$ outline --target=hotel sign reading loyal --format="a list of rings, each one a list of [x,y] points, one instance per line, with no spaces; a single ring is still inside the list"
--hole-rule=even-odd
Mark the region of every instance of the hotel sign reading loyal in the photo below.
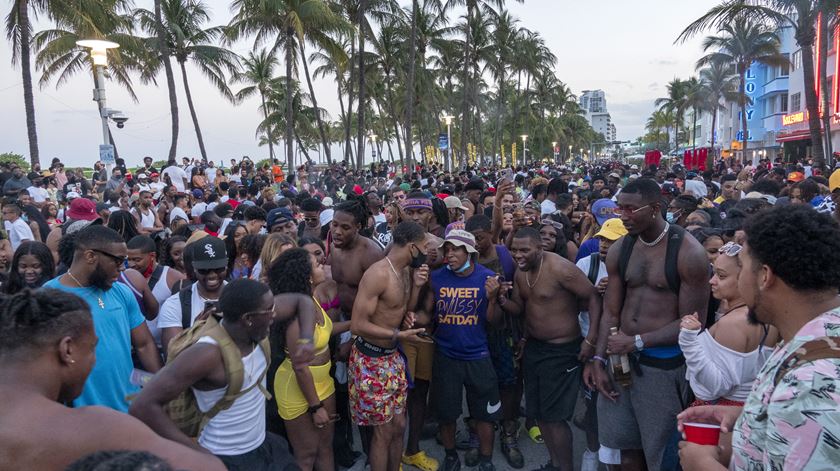
[[[782,117],[782,122],[783,126],[787,126],[803,122],[807,119],[807,111],[800,111],[800,112],[784,115]]]

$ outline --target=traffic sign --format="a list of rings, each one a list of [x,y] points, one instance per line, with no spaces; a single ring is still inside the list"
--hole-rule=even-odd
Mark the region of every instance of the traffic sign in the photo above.
[[[440,133],[439,136],[439,140],[438,142],[440,151],[441,150],[447,150],[449,146],[448,139],[448,135],[445,133]]]
[[[99,147],[99,160],[106,164],[115,164],[115,150],[113,145],[107,144],[101,144]]]

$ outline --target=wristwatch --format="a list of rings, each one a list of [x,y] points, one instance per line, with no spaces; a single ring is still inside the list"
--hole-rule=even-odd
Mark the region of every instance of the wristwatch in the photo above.
[[[308,412],[309,414],[313,414],[317,412],[320,409],[324,407],[322,402],[319,402],[319,403],[313,406],[308,407]]]
[[[636,351],[640,351],[644,349],[644,343],[641,337],[641,335],[636,335],[635,338],[635,347]]]

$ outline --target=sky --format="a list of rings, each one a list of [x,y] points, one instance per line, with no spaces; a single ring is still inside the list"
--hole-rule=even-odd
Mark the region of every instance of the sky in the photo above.
[[[719,0],[527,0],[520,4],[509,0],[507,7],[522,25],[541,34],[558,59],[556,74],[576,94],[588,89],[603,89],[619,141],[634,139],[644,134],[644,123],[654,107],[654,100],[666,94],[666,84],[675,77],[686,78],[695,73],[694,64],[702,54],[699,36],[679,45],[673,42],[685,26],[716,4]],[[96,104],[92,100],[92,77],[79,73],[57,88],[54,82],[37,87],[40,71],[32,70],[36,86],[34,96],[41,162],[46,163],[55,157],[72,166],[90,166],[98,158],[101,130]],[[225,100],[197,70],[188,67],[187,72],[208,157],[216,162],[248,154],[253,160],[267,157],[269,149],[257,145],[255,130],[260,118],[257,98],[235,106]],[[139,100],[135,102],[113,82],[107,85],[108,107],[122,111],[130,118],[123,129],[111,128],[119,151],[130,165],[139,163],[146,154],[163,161],[168,153],[170,138],[169,104],[164,75],[160,73],[159,86],[144,86],[135,80],[135,90]],[[4,38],[0,45],[0,152],[13,152],[29,156],[20,69],[11,65],[11,46]],[[184,93],[181,75],[176,66],[175,75],[180,113],[178,156],[200,157],[196,136]],[[334,117],[338,116],[338,104],[334,80],[320,80],[314,86],[319,102]],[[226,24],[231,17],[228,0],[204,0],[211,10],[213,25]],[[233,46],[235,52],[246,55],[251,43],[240,43]],[[151,8],[151,0],[135,0],[138,7]],[[45,23],[38,23],[36,29],[50,27]]]

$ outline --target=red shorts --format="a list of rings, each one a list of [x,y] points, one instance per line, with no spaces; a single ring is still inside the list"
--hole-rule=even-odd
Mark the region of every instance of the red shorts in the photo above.
[[[394,417],[405,413],[408,383],[405,372],[405,361],[398,351],[394,350],[380,356],[372,355],[360,343],[364,340],[358,339],[352,346],[348,363],[348,384],[351,415],[354,422],[362,426],[376,426],[390,422]]]

